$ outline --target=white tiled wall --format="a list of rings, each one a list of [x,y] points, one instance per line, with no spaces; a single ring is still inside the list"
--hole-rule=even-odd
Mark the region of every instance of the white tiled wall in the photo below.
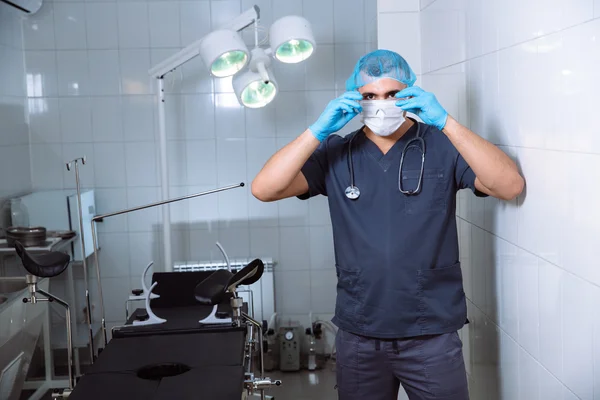
[[[489,198],[481,200],[464,190],[459,197],[459,229],[465,288],[468,297],[470,323],[462,332],[473,399],[539,400],[556,399],[600,400],[600,271],[595,250],[600,232],[600,214],[596,205],[597,182],[600,177],[600,131],[594,120],[597,88],[600,77],[597,67],[600,56],[600,3],[588,0],[538,2],[532,1],[421,0],[422,71],[424,88],[433,92],[452,115],[475,132],[499,146],[516,160],[527,181],[526,191],[518,200],[506,203]]]
[[[281,92],[272,104],[258,111],[239,107],[229,79],[211,80],[199,58],[167,77],[167,121],[171,197],[179,196],[245,181],[245,188],[172,205],[174,260],[221,259],[215,243],[219,239],[231,257],[252,257],[271,256],[280,261],[276,271],[276,309],[282,316],[306,323],[311,308],[321,318],[329,318],[334,308],[335,278],[330,224],[326,199],[313,199],[307,202],[293,199],[278,203],[261,203],[251,196],[248,185],[269,157],[312,124],[329,101],[344,91],[344,83],[359,58],[377,45],[377,9],[375,0],[216,0],[166,1],[144,0],[72,1],[47,0],[40,12],[24,20],[26,73],[39,75],[39,85],[29,94],[32,123],[33,184],[36,189],[74,187],[73,175],[64,173],[62,163],[69,157],[86,153],[89,163],[82,168],[85,187],[95,187],[99,213],[156,201],[159,197],[158,157],[154,81],[146,74],[149,68],[256,3],[261,8],[262,22],[268,27],[276,18],[294,13],[303,15],[312,22],[318,46],[314,56],[302,65],[274,65]],[[105,297],[113,299],[116,309],[108,310],[109,320],[116,321],[125,316],[122,305],[130,286],[121,284],[126,276],[139,287],[137,274],[152,258],[161,269],[161,213],[155,209],[108,220],[99,226],[104,265]]]
[[[0,3],[0,143],[0,205],[3,203],[3,199],[26,192],[31,189],[31,181],[28,124],[26,116],[26,91],[24,69],[23,37],[21,27],[21,13],[3,3]],[[3,221],[4,217],[0,215],[0,224],[9,223]]]
[[[409,64],[419,78],[421,74],[421,34],[420,25],[419,0],[404,1],[384,0],[378,0],[378,47],[382,49],[387,49],[401,54]]]

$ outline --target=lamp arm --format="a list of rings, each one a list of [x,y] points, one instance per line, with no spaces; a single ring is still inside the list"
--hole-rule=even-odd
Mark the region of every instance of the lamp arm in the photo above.
[[[239,32],[251,25],[256,21],[260,19],[260,9],[256,4],[253,7],[247,10],[240,15],[224,25],[219,28],[224,29],[230,29]]]
[[[200,48],[204,37],[203,37],[156,65],[149,70],[149,75],[157,79],[162,79],[168,74],[199,55]],[[221,29],[230,29],[238,32],[253,24],[260,16],[260,11],[259,7],[255,5],[228,23],[221,27]]]
[[[166,75],[199,55],[199,50],[204,37],[203,37],[166,59],[156,65],[149,70],[149,75],[157,79],[163,79]]]
[[[260,62],[256,64],[257,71],[260,75],[264,82],[269,82],[270,80],[270,78],[267,70],[264,63],[262,62]]]

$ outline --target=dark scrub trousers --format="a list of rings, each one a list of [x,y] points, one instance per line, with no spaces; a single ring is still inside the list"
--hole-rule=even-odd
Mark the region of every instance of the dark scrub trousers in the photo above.
[[[457,190],[469,188],[478,196],[485,196],[476,190],[474,173],[446,136],[434,127],[414,121],[413,127],[384,155],[361,129],[346,136],[332,135],[324,140],[302,168],[310,188],[300,199],[321,195],[327,196],[331,215],[338,282],[334,321],[339,329],[337,341],[337,379],[339,398],[343,400],[366,399],[395,400],[401,383],[412,400],[444,399],[449,400],[468,400],[468,390],[461,342],[456,333],[467,322],[466,307],[458,249],[458,239],[455,213]],[[413,195],[403,194],[399,189],[400,180],[405,191],[417,188],[421,167],[421,153],[414,149],[407,150],[401,176],[399,170],[402,150],[417,133],[424,139],[426,149],[423,178],[420,193]],[[346,197],[345,190],[350,184],[348,153],[351,138],[355,184],[360,190],[360,197],[354,201]]]
[[[381,340],[355,335],[340,329],[336,338],[337,359],[336,366],[338,393],[340,399],[397,400],[400,382],[411,400],[428,400],[433,399],[456,400],[468,400],[468,387],[461,342],[457,332],[438,335],[427,335],[411,338],[392,340]]]

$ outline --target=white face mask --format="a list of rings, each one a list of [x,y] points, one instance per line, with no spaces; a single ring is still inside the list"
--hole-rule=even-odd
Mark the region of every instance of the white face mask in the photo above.
[[[374,134],[384,137],[389,136],[395,132],[405,122],[404,111],[399,107],[395,105],[396,101],[392,100],[363,100],[361,103],[363,109],[362,114],[362,123],[369,127]]]

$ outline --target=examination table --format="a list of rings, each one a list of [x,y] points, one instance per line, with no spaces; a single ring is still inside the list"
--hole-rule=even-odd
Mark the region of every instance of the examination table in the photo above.
[[[252,357],[252,349],[247,346],[256,340],[248,340],[248,325],[239,323],[219,324],[200,324],[200,320],[209,315],[215,304],[222,319],[236,314],[231,305],[236,292],[227,291],[227,286],[233,287],[249,281],[240,278],[241,271],[236,274],[221,270],[216,272],[195,272],[155,273],[153,277],[159,298],[151,300],[152,311],[167,322],[153,325],[133,325],[133,321],[147,319],[146,309],[136,309],[123,326],[112,328],[112,339],[100,354],[88,372],[81,377],[69,399],[74,400],[198,400],[241,399],[250,379],[254,377],[247,364]],[[246,316],[247,303],[242,310],[237,312]],[[262,275],[262,261],[259,275]]]

